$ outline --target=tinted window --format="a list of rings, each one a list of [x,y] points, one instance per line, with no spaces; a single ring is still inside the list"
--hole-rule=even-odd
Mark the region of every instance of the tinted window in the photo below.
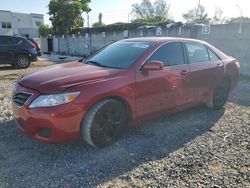
[[[202,44],[194,43],[186,43],[187,52],[189,63],[193,63],[204,62],[209,61],[209,58],[206,47]]]
[[[38,27],[43,23],[41,21],[36,21],[36,26]]]
[[[22,42],[22,38],[15,38],[17,44],[20,44]]]
[[[34,44],[36,43],[33,39],[29,38],[27,38],[27,40]]]
[[[87,61],[84,62],[88,63],[88,62],[92,64],[99,64],[100,66],[104,66],[113,68],[117,68],[124,69],[129,67],[143,54],[149,49],[152,44],[153,43],[143,42],[117,42],[106,47],[102,50],[93,56],[85,60]]]
[[[11,22],[1,22],[2,28],[6,29],[7,27],[8,29],[12,28]]]
[[[207,48],[208,50],[210,61],[217,61],[221,59],[211,50],[211,49]]]
[[[31,42],[24,38],[19,38],[19,40],[18,44],[22,45],[20,46],[30,47],[34,46]],[[20,41],[21,41],[21,42],[20,43]]]
[[[0,45],[6,45],[15,44],[15,40],[11,37],[7,37],[6,35],[6,37],[2,36],[0,38]]]
[[[149,59],[150,60],[155,60],[163,62],[165,65],[170,66],[184,64],[184,58],[182,44],[178,42],[173,42],[175,43],[170,43],[163,46],[158,49]]]
[[[0,36],[0,45],[4,44],[3,43],[3,37]]]

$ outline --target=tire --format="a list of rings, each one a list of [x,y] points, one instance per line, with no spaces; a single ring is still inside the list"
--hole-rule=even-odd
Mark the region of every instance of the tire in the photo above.
[[[28,56],[26,55],[18,55],[16,58],[16,62],[15,66],[18,68],[23,69],[29,67],[30,64],[30,60]]]
[[[128,121],[126,109],[124,105],[120,102],[116,100],[112,99],[106,99],[94,105],[87,113],[81,124],[81,134],[85,141],[89,144],[95,147],[102,148],[110,145],[114,143],[123,133],[126,127]]]
[[[214,91],[212,101],[212,108],[215,109],[222,109],[226,103],[228,99],[230,90],[230,81],[226,80],[228,79],[223,79],[221,83],[219,85]]]

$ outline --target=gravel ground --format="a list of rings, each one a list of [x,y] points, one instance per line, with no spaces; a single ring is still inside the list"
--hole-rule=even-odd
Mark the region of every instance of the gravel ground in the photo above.
[[[211,110],[205,107],[200,107],[176,114],[141,123],[138,127],[131,129],[116,143],[110,147],[102,149],[94,149],[81,141],[57,145],[49,145],[32,141],[18,131],[13,120],[10,103],[11,85],[21,76],[37,70],[53,63],[43,60],[32,65],[28,70],[13,70],[7,67],[0,67],[0,165],[0,187],[63,187],[67,188],[76,187],[193,187],[240,187],[245,188],[250,186],[250,81],[246,79],[240,81],[237,87],[232,93],[224,110]]]

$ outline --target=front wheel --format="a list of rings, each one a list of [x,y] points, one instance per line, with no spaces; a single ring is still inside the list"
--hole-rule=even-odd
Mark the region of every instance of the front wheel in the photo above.
[[[16,67],[19,68],[23,69],[29,67],[30,63],[30,60],[28,56],[26,55],[18,55],[16,58]]]
[[[212,108],[216,109],[220,109],[223,108],[223,107],[226,103],[228,99],[230,90],[230,82],[228,80],[224,79],[214,91],[212,101]]]
[[[121,136],[125,129],[127,122],[127,115],[125,106],[120,102],[116,100],[112,99],[108,99],[100,102],[94,105],[86,115],[82,122],[81,129],[81,134],[85,141],[91,145],[95,147],[105,147],[110,145],[113,143]]]

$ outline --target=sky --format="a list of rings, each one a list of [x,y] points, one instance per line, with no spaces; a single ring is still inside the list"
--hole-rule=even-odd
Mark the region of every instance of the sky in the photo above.
[[[92,10],[90,14],[90,23],[95,23],[98,19],[98,14],[101,12],[103,15],[103,21],[105,24],[109,24],[117,22],[127,22],[132,19],[131,14],[130,15],[132,9],[131,6],[135,3],[141,3],[143,0],[92,0],[90,6]],[[250,17],[250,1],[248,0],[200,0],[202,5],[205,6],[206,10],[211,18],[214,14],[215,7],[219,7],[222,9],[224,17],[237,17],[241,15],[240,8],[244,16]],[[48,6],[49,0],[0,0],[0,10],[7,10],[15,12],[32,13],[37,13],[44,14],[45,23],[51,25],[48,14]],[[193,8],[198,5],[198,0],[166,0],[170,5],[170,14],[175,21],[182,21],[182,14]],[[83,15],[86,20],[86,14],[83,14]],[[155,0],[150,0],[153,2]]]

